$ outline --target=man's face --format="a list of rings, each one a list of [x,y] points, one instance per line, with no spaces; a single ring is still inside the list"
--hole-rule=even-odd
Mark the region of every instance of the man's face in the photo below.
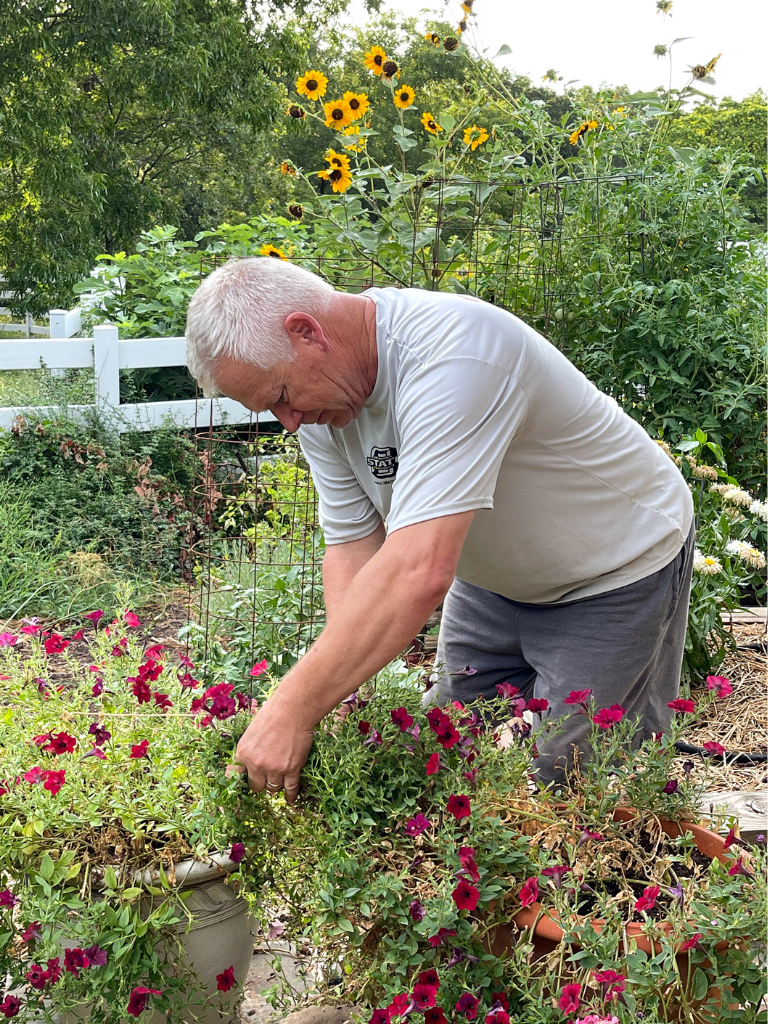
[[[216,366],[216,383],[221,392],[255,412],[269,410],[288,431],[295,432],[301,424],[330,424],[338,429],[347,426],[361,412],[366,396],[362,380],[356,379],[354,367],[336,365],[340,360],[334,357],[334,353],[312,345],[298,345],[295,361],[288,363],[280,363],[267,371],[228,357],[220,359]]]

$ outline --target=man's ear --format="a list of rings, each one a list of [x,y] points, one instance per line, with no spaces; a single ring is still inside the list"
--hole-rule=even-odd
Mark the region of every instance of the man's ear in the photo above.
[[[317,346],[325,352],[328,348],[328,343],[322,327],[310,314],[296,311],[289,314],[284,321],[284,326],[293,344],[297,348],[303,346]]]

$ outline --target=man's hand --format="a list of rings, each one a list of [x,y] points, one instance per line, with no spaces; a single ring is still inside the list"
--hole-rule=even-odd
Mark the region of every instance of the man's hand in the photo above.
[[[246,768],[250,788],[255,792],[266,790],[272,794],[284,789],[287,802],[293,805],[298,795],[301,769],[306,762],[313,739],[313,727],[299,720],[299,716],[276,693],[261,707],[238,743],[236,755],[237,761]]]

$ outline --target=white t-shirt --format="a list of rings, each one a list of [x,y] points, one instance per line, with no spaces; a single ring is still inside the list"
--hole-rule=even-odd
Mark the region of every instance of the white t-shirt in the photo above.
[[[478,509],[463,547],[456,573],[461,579],[517,601],[540,604],[566,602],[626,586],[658,571],[675,557],[687,537],[694,513],[688,487],[670,459],[611,398],[602,393],[549,342],[513,314],[471,297],[411,289],[375,288],[364,293],[376,303],[378,373],[375,387],[358,418],[342,429],[316,425],[301,426],[298,433],[320,497],[320,520],[328,545],[363,539],[384,519],[389,532],[433,518]]]

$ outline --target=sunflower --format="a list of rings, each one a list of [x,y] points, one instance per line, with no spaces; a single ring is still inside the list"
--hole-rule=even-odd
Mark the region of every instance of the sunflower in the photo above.
[[[325,95],[328,82],[328,78],[321,73],[313,70],[307,72],[298,79],[296,83],[296,89],[299,94],[306,96],[309,100],[316,101]]]
[[[414,103],[415,97],[415,92],[409,85],[399,85],[395,90],[393,94],[393,101],[396,107],[400,109],[407,109]]]
[[[455,50],[460,46],[459,42],[456,38],[450,37],[445,39],[443,45],[446,51],[451,52]]]
[[[340,129],[347,127],[354,119],[353,113],[346,101],[342,100],[336,100],[324,104],[325,120],[326,127]]]
[[[353,119],[357,120],[365,116],[370,104],[366,94],[360,94],[350,91],[346,91],[342,100],[346,101],[353,114]]]
[[[373,46],[369,52],[365,54],[364,62],[366,67],[377,76],[381,76],[384,63],[388,60],[385,52],[381,47]]]
[[[472,151],[476,149],[489,138],[489,134],[486,129],[473,124],[472,126],[465,129],[463,139],[465,145],[469,146]]]
[[[400,77],[400,71],[399,67],[395,61],[390,59],[384,62],[382,73],[382,80],[391,80],[394,76]]]
[[[352,152],[362,151],[365,147],[366,143],[366,138],[360,136],[360,127],[355,124],[344,129],[341,134],[347,137],[352,137],[351,142],[343,142],[344,148]]]
[[[286,112],[287,115],[295,119],[301,119],[305,118],[306,114],[305,110],[301,107],[296,105],[291,105]]]
[[[280,165],[280,170],[282,174],[292,176],[296,176],[296,171],[292,165],[286,161]]]
[[[352,178],[349,171],[336,168],[332,169],[324,169],[316,173],[320,178],[331,183],[333,191],[339,193],[343,193],[352,185]]]
[[[463,11],[467,14],[472,13],[473,4],[474,0],[464,0],[461,6]]]
[[[441,41],[437,33],[433,32],[429,32],[424,35],[425,40],[431,42],[435,46],[439,46]]]
[[[288,259],[282,250],[270,244],[264,244],[259,251],[260,255],[269,257],[278,258],[284,260]]]
[[[443,129],[433,117],[432,113],[425,112],[421,118],[421,123],[426,130],[432,134],[437,134],[443,131]]]
[[[457,27],[457,34],[459,35],[466,31],[468,26],[467,20],[463,19]]]
[[[290,204],[287,208],[288,214],[293,218],[298,220],[302,220],[304,215],[304,207],[300,204]]]
[[[332,169],[338,169],[349,172],[350,163],[349,158],[344,154],[338,153],[332,149],[330,149],[324,158],[331,168]]]

